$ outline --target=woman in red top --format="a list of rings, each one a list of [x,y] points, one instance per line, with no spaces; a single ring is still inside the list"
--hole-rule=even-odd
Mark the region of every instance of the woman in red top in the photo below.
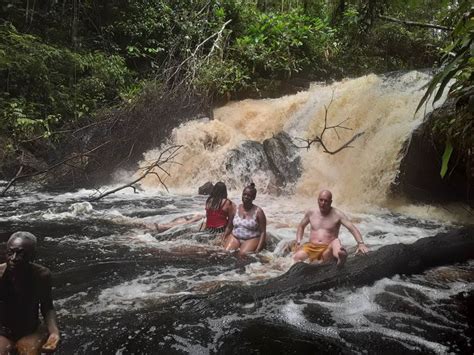
[[[212,233],[220,233],[224,232],[226,227],[229,220],[229,216],[233,215],[234,207],[233,202],[227,199],[227,190],[226,185],[222,182],[217,182],[214,186],[212,191],[206,202],[206,230]]]

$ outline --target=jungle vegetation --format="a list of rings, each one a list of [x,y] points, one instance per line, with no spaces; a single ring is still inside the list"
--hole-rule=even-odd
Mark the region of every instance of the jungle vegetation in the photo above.
[[[0,5],[0,154],[1,158],[0,179],[21,173],[17,167],[28,169],[27,162],[41,157],[46,165],[67,160],[82,168],[94,160],[92,151],[109,141],[106,133],[97,134],[98,128],[127,140],[115,163],[140,153],[147,147],[140,142],[165,134],[175,108],[181,108],[183,117],[190,113],[203,112],[212,105],[233,98],[273,96],[308,81],[328,81],[367,74],[423,68],[444,68],[429,89],[429,94],[455,76],[459,83],[450,89],[454,92],[472,91],[473,53],[473,19],[469,1],[447,0],[106,0],[49,0],[39,1],[11,0]],[[472,122],[468,117],[455,122],[441,122],[434,128],[449,141],[472,139]],[[40,168],[30,163],[31,175]]]

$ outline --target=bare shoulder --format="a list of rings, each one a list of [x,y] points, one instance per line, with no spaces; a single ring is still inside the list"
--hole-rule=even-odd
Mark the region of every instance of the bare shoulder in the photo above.
[[[40,279],[44,279],[51,278],[51,272],[48,268],[38,264],[32,263],[32,266],[34,274],[38,276]]]
[[[262,208],[258,206],[256,206],[257,208],[256,212],[258,216],[259,215],[265,217],[265,214]]]
[[[234,202],[229,199],[227,199],[226,202],[226,208],[230,211],[235,211],[237,206]]]
[[[346,214],[344,212],[337,208],[333,207],[333,211],[334,215],[338,217],[341,220],[348,220],[348,218]]]
[[[300,226],[304,226],[311,222],[311,218],[315,215],[316,211],[315,209],[309,209],[307,210],[306,210],[304,215],[300,223]]]

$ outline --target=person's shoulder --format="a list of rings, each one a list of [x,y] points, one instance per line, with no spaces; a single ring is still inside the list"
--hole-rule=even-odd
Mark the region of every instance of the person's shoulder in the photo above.
[[[333,207],[332,206],[332,210],[334,214],[335,215],[340,218],[343,219],[347,219],[347,215],[341,210],[337,208]]]
[[[231,200],[227,198],[226,198],[223,203],[223,206],[227,206],[231,207],[235,206],[235,203]]]
[[[46,278],[51,277],[51,272],[48,268],[38,264],[34,263],[31,263],[32,267],[33,273],[41,278]]]
[[[1,263],[0,266],[0,278],[3,277],[4,272],[5,273],[7,266],[7,264],[5,263]]]
[[[264,220],[266,220],[266,216],[262,208],[256,205],[255,204],[256,209],[255,211],[254,218],[259,220],[261,223]]]

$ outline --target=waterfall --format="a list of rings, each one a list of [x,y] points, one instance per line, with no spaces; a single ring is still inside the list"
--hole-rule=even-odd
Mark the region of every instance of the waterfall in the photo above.
[[[357,133],[364,133],[347,148],[334,155],[324,153],[320,145],[313,144],[310,149],[297,149],[301,162],[301,175],[290,191],[296,195],[314,195],[322,188],[328,188],[338,197],[338,201],[348,205],[381,205],[388,201],[391,182],[396,178],[401,157],[400,152],[409,135],[421,122],[425,113],[422,109],[415,115],[415,110],[425,90],[425,86],[431,75],[418,71],[388,75],[369,75],[353,79],[348,79],[328,85],[314,84],[306,91],[276,99],[246,100],[230,103],[214,110],[214,120],[205,119],[190,121],[176,128],[164,146],[146,152],[142,164],[155,158],[165,146],[170,144],[183,145],[174,163],[162,166],[171,175],[162,177],[168,187],[196,192],[198,186],[208,181],[214,182],[221,180],[228,183],[231,188],[240,188],[245,182],[238,176],[245,174],[245,169],[251,169],[250,177],[262,191],[271,193],[272,181],[266,168],[252,170],[256,160],[254,151],[245,150],[249,140],[261,144],[281,132],[285,132],[292,138],[294,143],[301,144],[295,138],[310,139],[321,134],[327,116],[327,127],[341,124],[344,128],[326,130],[323,139],[329,150],[336,150]],[[231,153],[241,148],[241,169],[229,169],[227,162]],[[157,178],[150,175],[144,182],[144,187],[159,185]]]

